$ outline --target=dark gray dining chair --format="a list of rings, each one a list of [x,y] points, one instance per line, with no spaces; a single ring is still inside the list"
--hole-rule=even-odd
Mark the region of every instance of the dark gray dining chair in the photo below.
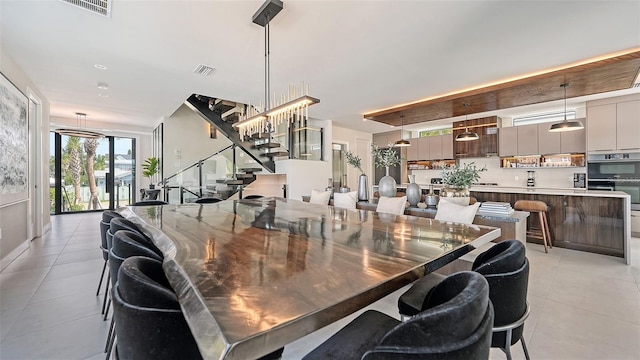
[[[486,251],[477,256],[472,266],[472,270],[484,276],[489,284],[490,296],[495,312],[495,319],[491,346],[502,349],[506,354],[508,359],[511,359],[510,347],[520,340],[522,345],[526,359],[530,359],[523,335],[524,323],[529,314],[529,306],[527,302],[527,297],[529,266],[528,260],[525,255],[525,245],[518,240],[506,240],[498,243]],[[429,274],[416,282],[398,299],[398,307],[400,314],[404,317],[409,317],[418,314],[429,292],[443,276],[438,274]]]
[[[489,286],[483,276],[477,273],[468,271],[453,274],[434,287],[427,297],[421,312],[407,321],[402,322],[382,313],[370,310],[363,313],[311,352],[305,356],[303,360],[348,359],[440,359],[449,360],[488,359],[491,340],[491,327],[493,323],[493,308],[489,299]]]

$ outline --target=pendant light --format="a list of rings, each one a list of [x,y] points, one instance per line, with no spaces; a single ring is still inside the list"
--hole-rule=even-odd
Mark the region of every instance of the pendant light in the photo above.
[[[406,147],[411,146],[411,145],[410,141],[404,139],[403,124],[404,115],[403,114],[400,116],[401,120],[401,139],[395,142],[395,147]]]
[[[548,131],[551,132],[564,132],[571,131],[580,130],[584,128],[583,124],[577,119],[572,121],[568,121],[566,117],[567,110],[566,101],[567,101],[566,88],[570,85],[566,82],[560,85],[560,86],[564,88],[564,120],[558,123],[552,124]]]
[[[76,128],[61,128],[53,130],[57,133],[61,135],[92,139],[96,139],[101,138],[105,136],[104,134],[93,131],[86,129],[86,114],[77,112],[76,114]],[[82,125],[84,121],[84,126]]]
[[[475,132],[470,132],[468,126],[465,130],[465,132],[461,133],[456,136],[455,141],[463,142],[464,141],[472,141],[477,140],[479,139],[479,135]],[[465,115],[465,124],[468,120],[468,110]],[[464,103],[463,106],[468,107],[471,105],[468,103]]]

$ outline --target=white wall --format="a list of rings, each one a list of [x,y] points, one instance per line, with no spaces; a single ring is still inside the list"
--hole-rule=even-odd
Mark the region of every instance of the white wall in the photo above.
[[[40,161],[41,175],[40,179],[42,199],[40,206],[42,210],[40,214],[42,228],[46,230],[50,227],[49,204],[49,171],[48,167],[49,149],[49,119],[50,107],[48,99],[43,96],[28,76],[3,48],[0,41],[0,71],[27,96],[32,95],[38,98],[41,102],[41,124],[39,130],[33,123],[29,124],[30,139],[37,139],[36,132],[40,131],[41,145]],[[30,223],[29,218],[29,209],[34,207],[35,199],[29,198],[28,200],[5,206],[0,209],[0,227],[1,231],[0,244],[0,269],[5,266],[28,245],[28,227]],[[36,183],[36,178],[29,178],[29,188]],[[40,235],[41,229],[37,229],[34,236]]]
[[[302,195],[310,195],[312,189],[323,190],[327,187],[327,179],[332,176],[332,170],[330,161],[319,161],[290,159],[276,161],[276,172],[280,174],[286,174],[287,188],[287,198],[298,200],[302,200]]]
[[[169,117],[164,119],[163,130],[164,134],[163,149],[164,155],[163,168],[164,176],[168,177],[198,161],[232,144],[232,142],[219,132],[216,139],[211,139],[209,135],[209,124],[192,110],[183,104]]]

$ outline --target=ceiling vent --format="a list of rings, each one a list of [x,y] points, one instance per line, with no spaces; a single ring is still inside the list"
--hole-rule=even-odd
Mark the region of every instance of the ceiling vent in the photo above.
[[[640,88],[640,83],[636,83],[634,84],[633,84],[632,88]]]
[[[84,9],[110,18],[111,12],[111,4],[113,0],[60,0],[64,2]]]
[[[200,64],[193,70],[194,73],[199,75],[206,76],[212,75],[215,69],[212,67]]]

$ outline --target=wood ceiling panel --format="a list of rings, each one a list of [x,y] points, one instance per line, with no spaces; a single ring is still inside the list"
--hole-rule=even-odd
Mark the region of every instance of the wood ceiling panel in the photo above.
[[[583,96],[631,88],[640,71],[640,51],[631,53],[530,77],[416,103],[370,113],[363,115],[368,119],[395,126],[400,126],[400,116],[404,115],[404,125],[420,123],[463,115],[560,100],[564,98],[564,90],[560,85],[566,83],[570,84],[567,88],[567,98]]]

